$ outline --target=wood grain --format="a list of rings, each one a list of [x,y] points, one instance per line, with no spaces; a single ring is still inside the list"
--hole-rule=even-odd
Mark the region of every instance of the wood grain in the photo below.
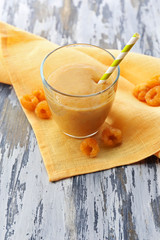
[[[137,164],[116,168],[109,170],[75,177],[54,183],[49,182],[34,134],[17,100],[14,90],[9,85],[0,84],[0,211],[0,239],[10,240],[14,239],[18,240],[23,239],[28,240],[41,239],[48,240],[52,239],[57,240],[94,240],[117,240],[160,239],[160,163],[156,157],[151,157]],[[160,34],[159,30],[160,14],[160,2],[155,0],[118,0],[114,1],[110,0],[85,1],[79,0],[52,1],[48,0],[16,0],[12,1],[6,0],[0,0],[0,20],[7,22],[23,29],[45,37],[60,45],[78,42],[90,43],[106,48],[114,48],[121,49],[134,32],[140,32],[141,38],[132,51],[159,57],[160,53]]]

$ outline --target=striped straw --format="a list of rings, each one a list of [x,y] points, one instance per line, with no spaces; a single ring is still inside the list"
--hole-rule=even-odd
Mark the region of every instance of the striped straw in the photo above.
[[[113,62],[101,78],[98,83],[99,84],[106,82],[104,81],[108,79],[115,69],[117,67],[127,54],[134,45],[139,38],[141,36],[137,33],[135,33],[124,48],[123,48],[121,52],[118,56]]]

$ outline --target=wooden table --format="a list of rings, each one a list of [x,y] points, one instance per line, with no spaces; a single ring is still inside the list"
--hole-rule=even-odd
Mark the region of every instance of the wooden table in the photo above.
[[[0,84],[0,240],[35,240],[39,239],[48,240],[120,240],[143,240],[160,239],[160,167],[159,160],[155,157],[151,157],[139,163],[128,166],[120,167],[105,171],[74,177],[54,183],[49,183],[48,178],[34,133],[25,116],[18,101],[14,90],[11,86]],[[118,0],[85,0],[63,0],[56,1],[42,0],[0,0],[0,20],[7,22],[23,29],[42,36],[60,45],[79,42],[91,43],[106,48],[112,48],[121,49],[133,33],[138,31],[142,37],[133,49],[137,52],[160,57],[160,1],[152,0],[130,0],[126,1]]]

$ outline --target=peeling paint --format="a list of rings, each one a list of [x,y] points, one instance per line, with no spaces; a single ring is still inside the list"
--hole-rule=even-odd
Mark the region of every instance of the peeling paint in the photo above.
[[[154,222],[157,229],[160,230],[160,196],[158,196],[154,199],[151,199],[151,205],[153,216]]]

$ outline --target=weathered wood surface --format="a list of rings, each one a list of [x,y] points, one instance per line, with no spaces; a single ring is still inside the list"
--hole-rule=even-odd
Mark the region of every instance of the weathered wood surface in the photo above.
[[[54,183],[49,182],[34,134],[17,100],[14,90],[8,85],[0,84],[0,240],[32,240],[39,239],[48,240],[52,239],[57,240],[123,240],[141,240],[160,239],[160,167],[159,160],[155,157],[151,157],[141,163],[100,172],[75,177]],[[94,44],[106,48],[116,48],[121,49],[133,33],[137,31],[141,34],[141,38],[134,48],[134,51],[160,57],[160,51],[160,1],[154,0],[115,0],[88,0],[84,1],[80,0],[53,1],[45,0],[0,0],[0,19],[16,26],[47,38],[60,45],[69,43],[82,42]]]

